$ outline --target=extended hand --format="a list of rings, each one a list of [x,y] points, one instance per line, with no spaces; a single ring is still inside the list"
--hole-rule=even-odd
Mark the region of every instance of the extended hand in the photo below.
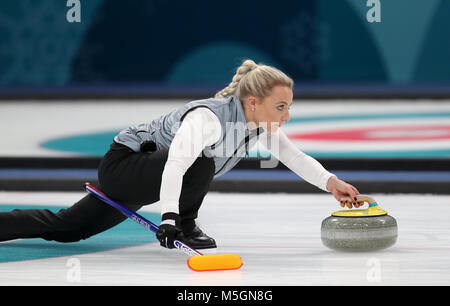
[[[360,194],[358,190],[353,186],[341,180],[334,176],[332,176],[328,181],[327,186],[327,190],[331,192],[336,199],[336,200],[340,202],[341,207],[345,207],[352,208],[352,205],[357,208],[363,205],[363,202],[358,203],[355,196]],[[344,197],[350,197],[354,201],[340,201]]]

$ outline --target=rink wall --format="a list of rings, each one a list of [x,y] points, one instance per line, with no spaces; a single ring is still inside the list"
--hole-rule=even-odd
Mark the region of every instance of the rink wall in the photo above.
[[[281,0],[275,6],[271,0],[251,1],[227,1],[227,5],[220,1],[198,0],[194,5],[188,1],[137,0],[126,4],[119,0],[80,0],[79,18],[73,18],[73,8],[64,1],[45,0],[37,1],[3,0],[0,4],[0,99],[47,98],[176,98],[180,97],[199,98],[208,97],[228,84],[242,60],[247,58],[278,67],[294,79],[297,85],[294,90],[297,98],[423,97],[436,98],[450,97],[450,41],[448,37],[450,26],[450,2],[445,0],[410,0],[382,1],[378,16],[374,16],[373,6],[362,0],[331,1],[327,0]]]
[[[317,159],[321,164],[342,179],[355,186],[364,193],[417,193],[450,194],[450,164],[448,160],[438,159],[386,159],[382,160],[370,159]],[[46,157],[24,158],[0,158],[0,190],[15,191],[82,191],[87,180],[93,184],[98,184],[97,175],[97,168],[100,161],[99,157],[57,158]],[[223,176],[213,180],[209,190],[219,192],[262,193],[317,193],[323,191],[301,179],[281,164],[274,168],[268,169],[261,169],[261,159],[249,158],[243,160],[232,170]]]

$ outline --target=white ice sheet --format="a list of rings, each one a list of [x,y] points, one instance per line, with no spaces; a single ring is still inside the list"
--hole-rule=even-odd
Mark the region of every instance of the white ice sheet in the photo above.
[[[307,195],[269,194],[232,194],[210,193],[206,197],[198,220],[203,230],[216,239],[219,248],[205,253],[236,253],[242,257],[244,264],[239,271],[193,272],[186,265],[186,255],[175,250],[164,249],[156,243],[88,254],[16,262],[0,263],[0,285],[221,285],[225,286],[258,285],[410,285],[450,285],[450,225],[450,196],[422,195],[371,195],[398,221],[399,235],[396,245],[383,251],[367,253],[343,253],[330,250],[323,246],[320,239],[320,222],[332,212],[341,208],[329,194]],[[82,197],[83,193],[60,193],[0,192],[0,203],[69,205]],[[159,212],[157,203],[142,210]],[[76,277],[70,273],[76,263],[80,273]]]

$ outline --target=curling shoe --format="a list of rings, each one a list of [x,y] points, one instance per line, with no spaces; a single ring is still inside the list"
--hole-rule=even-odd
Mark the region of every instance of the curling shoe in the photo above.
[[[199,249],[216,248],[216,243],[214,239],[208,236],[204,233],[202,231],[198,226],[195,226],[193,230],[188,232],[189,233],[184,233],[184,238],[183,236],[182,242],[186,243],[186,244],[195,249]]]

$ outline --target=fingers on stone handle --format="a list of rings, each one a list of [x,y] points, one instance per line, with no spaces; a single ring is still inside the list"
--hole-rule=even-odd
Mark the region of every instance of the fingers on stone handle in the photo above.
[[[351,197],[342,197],[340,200],[340,201],[345,202],[352,201]]]

